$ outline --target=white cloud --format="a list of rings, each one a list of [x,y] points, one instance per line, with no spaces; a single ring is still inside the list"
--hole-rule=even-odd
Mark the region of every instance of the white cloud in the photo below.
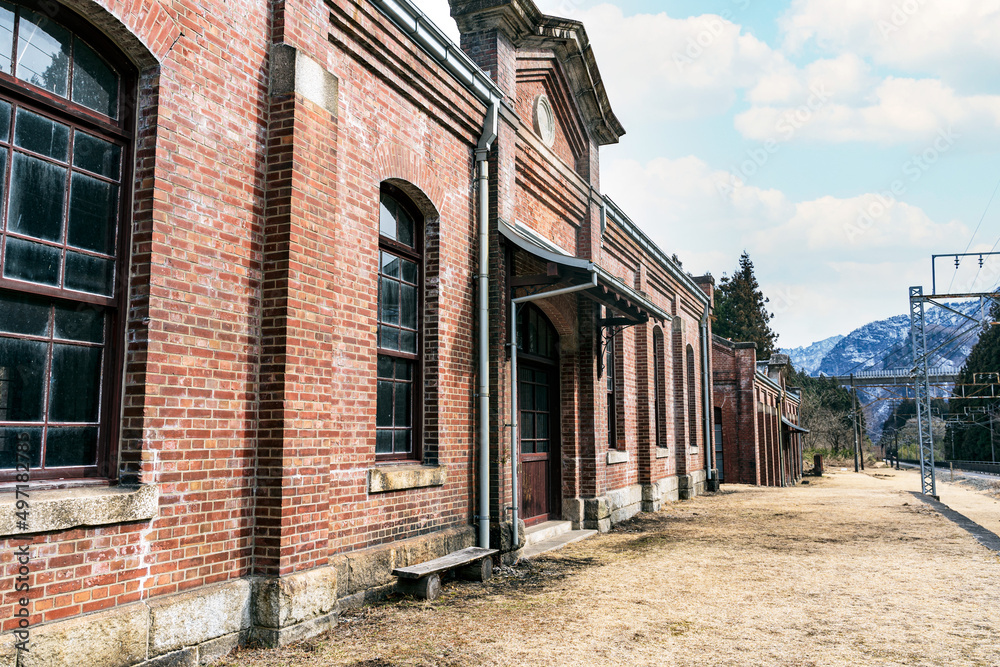
[[[840,83],[829,83],[821,78],[812,79],[813,90],[823,90],[826,95],[815,104],[782,105],[778,104],[755,105],[735,117],[735,127],[747,138],[757,140],[774,139],[778,141],[796,139],[830,142],[864,141],[885,144],[934,142],[940,131],[951,129],[955,135],[977,136],[980,143],[985,137],[997,142],[1000,136],[1000,95],[960,95],[940,81],[931,79],[888,78],[880,82],[866,95],[860,95],[857,87],[867,77],[846,73],[847,97],[855,99],[864,98],[865,102],[855,105],[843,103],[836,86],[845,84],[844,72],[840,72]]]
[[[785,35],[785,48],[797,50],[809,43],[837,52],[852,52],[872,59],[875,63],[907,71],[934,74],[958,84],[975,81],[994,85],[993,67],[970,67],[970,63],[997,63],[1000,59],[1000,2],[996,0],[796,0],[780,22]]]
[[[755,264],[756,274],[776,313],[775,328],[783,337],[781,345],[807,344],[838,332],[845,333],[871,319],[887,317],[886,298],[899,293],[900,312],[904,312],[907,286],[925,281],[923,261],[953,238],[968,238],[969,230],[960,221],[935,222],[920,208],[904,202],[889,193],[867,193],[849,198],[824,197],[795,203],[778,190],[745,186],[729,188],[729,173],[713,169],[699,158],[690,156],[674,160],[659,157],[644,164],[634,160],[612,160],[605,165],[604,188],[667,253],[678,253],[688,271],[695,273],[711,272],[718,277],[735,269],[740,252],[747,250]]]
[[[752,35],[743,33],[740,25],[717,15],[709,14],[687,18],[672,18],[665,13],[625,16],[620,8],[610,4],[574,11],[572,18],[583,21],[596,53],[604,81],[614,106],[623,117],[640,115],[645,122],[719,115],[727,112],[738,99],[738,90],[752,86],[767,72],[788,68],[784,58]]]

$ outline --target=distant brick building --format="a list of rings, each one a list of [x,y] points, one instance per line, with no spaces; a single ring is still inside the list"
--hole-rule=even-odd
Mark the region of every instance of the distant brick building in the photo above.
[[[785,373],[789,361],[787,355],[774,354],[770,360],[757,362],[755,343],[739,343],[713,336],[713,354],[714,418],[716,461],[721,482],[773,486],[786,486],[798,483],[802,476],[802,433],[808,432],[797,423],[802,393],[796,388],[786,386]]]
[[[21,659],[82,666],[208,663],[247,638],[275,645],[323,631],[343,606],[371,600],[394,585],[390,570],[485,541],[516,555],[512,532],[553,518],[606,531],[612,523],[713,486],[710,321],[713,281],[686,274],[599,190],[599,148],[622,136],[582,24],[542,15],[530,0],[452,0],[462,48],[449,43],[407,0],[66,0],[0,5],[0,141],[4,204],[0,243],[0,606],[0,666]],[[28,593],[14,589],[21,569],[27,568]],[[16,560],[24,544],[31,564]]]

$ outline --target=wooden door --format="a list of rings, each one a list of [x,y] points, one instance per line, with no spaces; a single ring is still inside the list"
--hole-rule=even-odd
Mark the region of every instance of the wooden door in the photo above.
[[[518,378],[518,395],[520,450],[520,497],[521,516],[527,525],[540,523],[560,516],[559,404],[558,390],[557,335],[545,316],[531,304],[519,313]]]
[[[554,512],[553,466],[558,465],[557,456],[553,446],[558,413],[554,405],[555,392],[553,385],[554,368],[523,366],[519,368],[519,382],[521,466],[522,515],[527,525],[547,520]]]

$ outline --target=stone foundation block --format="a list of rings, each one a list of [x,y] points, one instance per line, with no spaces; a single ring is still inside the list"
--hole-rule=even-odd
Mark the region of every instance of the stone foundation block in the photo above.
[[[141,663],[136,667],[198,667],[198,656],[199,652],[197,647],[194,647],[172,652]]]
[[[251,630],[251,639],[265,646],[274,647],[284,646],[322,633],[332,629],[336,626],[340,612],[333,612],[326,615],[315,618],[296,624],[279,628],[255,627]]]
[[[15,643],[19,640],[10,632],[0,635],[0,667],[17,667],[17,651]]]
[[[642,511],[652,512],[659,511],[665,503],[675,501],[679,499],[678,490],[678,478],[675,476],[661,479],[651,484],[642,485]]]
[[[611,525],[622,522],[634,516],[641,510],[642,494],[642,485],[637,484],[610,491],[606,495]]]
[[[570,521],[574,530],[578,530],[583,527],[584,517],[584,503],[583,499],[577,498],[564,498],[562,501],[562,514],[563,520]]]
[[[219,660],[227,655],[236,648],[244,643],[246,635],[243,633],[235,633],[202,643],[198,647],[198,665],[209,665]]]
[[[141,662],[147,658],[147,635],[149,628],[149,611],[145,604],[135,603],[109,610],[54,623],[41,625],[31,629],[29,651],[20,651],[18,667],[63,667],[70,664],[76,667],[124,667]]]
[[[249,581],[240,579],[150,602],[149,654],[155,656],[238,632],[250,626],[250,610],[251,588]]]
[[[252,595],[252,605],[253,623],[254,627],[282,628],[320,616],[324,616],[335,610],[337,602],[337,569],[332,566],[326,566],[281,577],[258,577],[253,580]]]

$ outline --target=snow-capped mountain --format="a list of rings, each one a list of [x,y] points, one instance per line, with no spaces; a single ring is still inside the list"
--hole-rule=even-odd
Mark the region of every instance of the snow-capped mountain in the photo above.
[[[911,365],[910,315],[898,315],[861,326],[837,341],[816,365],[813,359],[804,357],[800,363],[793,350],[789,352],[796,367],[815,366],[811,374],[844,375],[859,371],[907,368]],[[959,370],[978,338],[980,330],[978,323],[985,315],[979,301],[946,304],[948,309],[928,304],[926,311],[928,349],[932,350],[931,366],[952,367]],[[969,316],[977,321],[970,321]],[[821,345],[824,341],[813,345]]]
[[[845,336],[841,335],[836,335],[806,346],[780,350],[783,354],[788,354],[795,368],[806,372],[811,375],[817,372],[825,357]]]
[[[819,374],[842,376],[868,370],[910,369],[912,356],[909,315],[899,315],[863,325],[845,336],[834,336],[805,347],[783,350],[796,368],[803,369],[813,376]],[[978,339],[981,328],[979,324],[986,316],[986,308],[977,301],[944,304],[947,308],[929,304],[926,308],[927,332],[927,346],[931,353],[930,366],[959,370]],[[869,434],[874,437],[880,430],[882,424],[891,412],[892,406],[889,401],[877,401],[867,407]],[[870,398],[882,396],[883,390],[873,389],[868,392]]]

